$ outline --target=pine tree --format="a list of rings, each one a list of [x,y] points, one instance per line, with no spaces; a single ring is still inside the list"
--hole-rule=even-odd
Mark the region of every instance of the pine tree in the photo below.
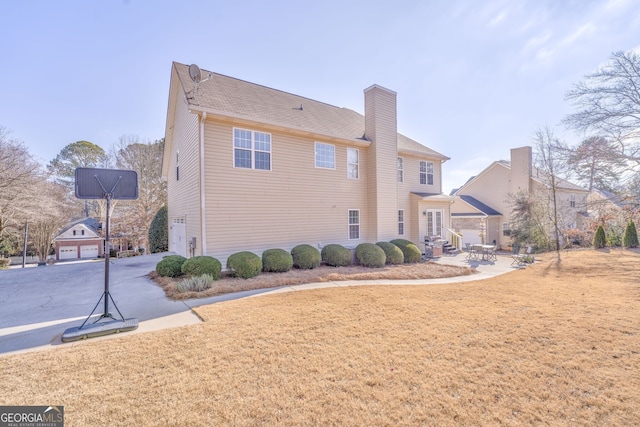
[[[623,240],[623,246],[629,248],[633,248],[637,247],[639,243],[638,240],[638,236],[636,228],[633,220],[630,220],[625,229]]]
[[[606,237],[604,229],[602,225],[599,225],[596,232],[594,236],[593,245],[595,249],[600,249],[605,247],[606,245]]]

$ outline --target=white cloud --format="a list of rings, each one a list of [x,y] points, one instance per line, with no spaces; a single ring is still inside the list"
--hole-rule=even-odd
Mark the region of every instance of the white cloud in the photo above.
[[[497,25],[498,24],[504,20],[507,16],[507,12],[503,10],[490,21],[490,25],[493,26]]]

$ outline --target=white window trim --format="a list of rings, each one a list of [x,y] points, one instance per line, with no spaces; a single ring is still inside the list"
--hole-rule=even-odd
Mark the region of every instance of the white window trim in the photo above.
[[[421,185],[434,185],[434,163],[429,161],[421,160],[419,163],[419,181]],[[422,176],[424,176],[424,184],[422,181]],[[429,183],[429,177],[431,177],[431,183]],[[422,168],[423,163],[424,165],[424,172]],[[428,170],[431,169],[431,172]],[[428,167],[431,166],[431,168]]]
[[[360,211],[359,209],[349,209],[348,212],[348,240],[359,240],[360,238],[360,226],[361,222]],[[351,235],[351,226],[357,226],[358,228],[358,237],[356,238],[352,238]],[[353,224],[349,221],[351,221],[351,212],[357,212],[358,214],[358,222]]]
[[[234,127],[232,131],[233,166],[234,169],[242,169],[264,171],[272,171],[273,167],[273,161],[272,146],[273,148],[272,134],[267,132],[258,131],[244,128]],[[251,133],[251,147],[247,148],[235,147],[235,130],[245,131]],[[251,167],[249,168],[236,166],[236,149],[244,150],[250,152]],[[269,135],[269,151],[256,149],[255,133]],[[255,157],[256,153],[269,153],[269,169],[255,168]]]
[[[359,179],[359,166],[360,162],[359,149],[353,148],[347,148],[347,175],[348,179]],[[356,157],[357,161],[355,163],[349,161],[349,152],[350,152],[353,151],[356,153]],[[355,177],[350,175],[351,168],[349,168],[353,165],[355,165]]]
[[[399,156],[397,158],[397,180],[400,184],[404,182],[404,158]]]
[[[405,235],[405,224],[404,209],[400,209],[399,211],[398,209],[398,235],[402,236]]]
[[[321,142],[315,142],[314,147],[314,160],[315,168],[321,169],[334,170],[336,169],[336,152],[335,145]],[[318,165],[318,146],[323,146],[332,147],[333,149],[333,167],[321,166]]]

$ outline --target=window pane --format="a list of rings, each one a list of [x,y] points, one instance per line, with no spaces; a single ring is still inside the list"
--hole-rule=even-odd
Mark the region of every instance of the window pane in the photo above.
[[[244,148],[251,149],[251,132],[246,130],[238,129],[234,129],[234,147],[239,148]]]
[[[359,154],[357,149],[353,149],[349,148],[347,152],[347,159],[349,163],[358,163],[358,154]]]
[[[270,135],[265,133],[255,132],[254,134],[255,142],[254,147],[255,145],[255,150],[264,151],[270,151]]]
[[[423,161],[420,161],[420,172],[426,172],[427,170],[427,163]]]
[[[251,151],[247,150],[236,149],[234,150],[235,158],[235,167],[244,168],[251,168]]]
[[[255,169],[270,170],[270,153],[260,152],[255,152]]]
[[[358,177],[358,165],[356,164],[349,164],[348,167],[348,177],[350,178],[357,179]]]

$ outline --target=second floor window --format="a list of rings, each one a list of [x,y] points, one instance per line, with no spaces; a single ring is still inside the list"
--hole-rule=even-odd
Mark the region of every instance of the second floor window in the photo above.
[[[404,162],[402,157],[398,157],[397,160],[397,181],[399,182],[403,182],[404,180]]]
[[[335,169],[335,147],[334,145],[316,142],[315,145],[315,164],[316,168]]]
[[[348,176],[348,178],[353,179],[359,179],[359,152],[357,149],[349,148],[347,150]]]
[[[242,168],[266,170],[271,170],[271,134],[235,128],[234,131],[234,167],[238,168]]]
[[[433,162],[420,161],[420,184],[427,185],[433,185],[434,179],[433,166]]]
[[[576,196],[575,194],[571,194],[570,197],[570,207],[575,208],[576,206]]]

